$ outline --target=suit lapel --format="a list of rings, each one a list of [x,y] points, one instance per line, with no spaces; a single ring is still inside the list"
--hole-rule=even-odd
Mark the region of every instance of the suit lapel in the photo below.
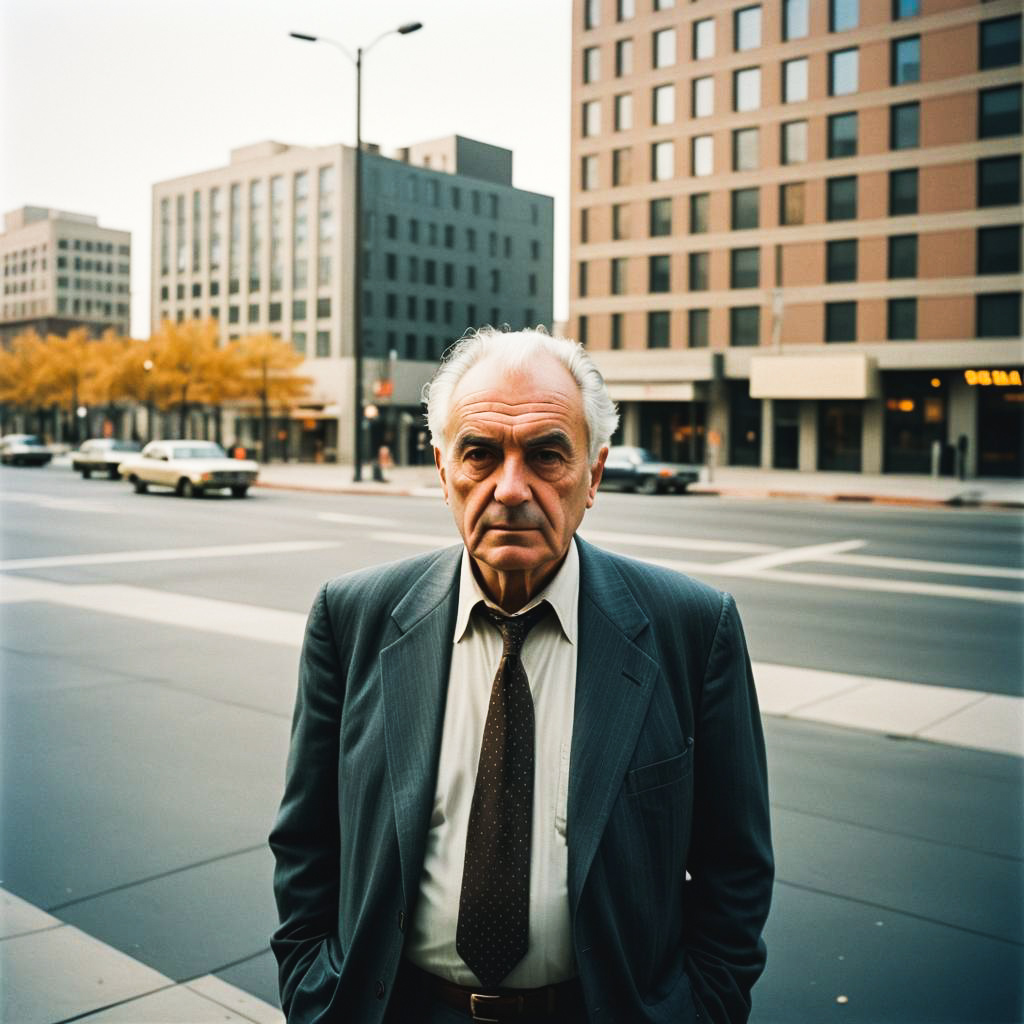
[[[609,557],[578,539],[581,572],[580,585],[579,645],[568,801],[568,881],[571,914],[574,918],[582,888],[635,747],[659,670],[657,665],[634,641],[649,622]]]
[[[451,655],[452,639],[458,599],[458,572],[461,547],[445,550],[437,561],[413,585],[391,615],[402,635],[380,653],[380,666],[386,755],[390,775],[403,882],[407,904],[414,902],[418,886],[436,781]]]

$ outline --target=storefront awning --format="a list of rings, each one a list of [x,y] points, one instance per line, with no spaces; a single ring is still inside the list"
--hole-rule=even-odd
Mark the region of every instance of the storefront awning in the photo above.
[[[844,353],[809,356],[753,356],[750,365],[750,394],[752,398],[791,399],[864,399],[880,397],[879,374],[874,359],[864,354]]]
[[[612,399],[617,402],[630,401],[679,401],[688,402],[704,398],[704,394],[698,394],[696,384],[691,381],[637,382],[618,382],[610,381],[607,386]]]

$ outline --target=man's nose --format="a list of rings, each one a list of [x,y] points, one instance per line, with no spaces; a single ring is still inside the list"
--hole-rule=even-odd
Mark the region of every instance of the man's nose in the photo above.
[[[502,504],[508,506],[513,506],[521,504],[529,500],[531,495],[528,477],[528,469],[523,460],[515,454],[504,458],[498,471],[498,477],[494,494],[495,499]]]

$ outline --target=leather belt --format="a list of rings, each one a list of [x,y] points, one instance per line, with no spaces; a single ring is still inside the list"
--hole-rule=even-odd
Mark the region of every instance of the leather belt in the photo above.
[[[575,979],[540,988],[528,989],[507,989],[489,993],[458,985],[422,970],[407,962],[404,966],[426,994],[452,1008],[469,1015],[470,1019],[486,1024],[496,1024],[525,1019],[547,1019],[562,1021],[585,1020],[585,1006],[580,983]]]

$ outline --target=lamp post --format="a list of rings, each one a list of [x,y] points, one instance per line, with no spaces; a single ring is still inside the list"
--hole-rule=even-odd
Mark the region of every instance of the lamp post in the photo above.
[[[352,306],[354,370],[354,435],[353,442],[354,482],[362,481],[362,459],[363,451],[362,434],[364,421],[362,376],[363,372],[361,297],[363,256],[362,249],[362,200],[361,77],[363,56],[380,41],[390,35],[405,35],[418,31],[422,26],[422,22],[409,22],[381,34],[364,47],[357,48],[354,55],[338,41],[325,37],[291,31],[290,36],[301,41],[326,43],[336,48],[354,65],[356,73],[356,142],[354,188],[354,290]]]
[[[153,440],[153,391],[151,375],[154,365],[152,359],[146,359],[143,364],[143,369],[146,375],[147,389],[147,443]]]

